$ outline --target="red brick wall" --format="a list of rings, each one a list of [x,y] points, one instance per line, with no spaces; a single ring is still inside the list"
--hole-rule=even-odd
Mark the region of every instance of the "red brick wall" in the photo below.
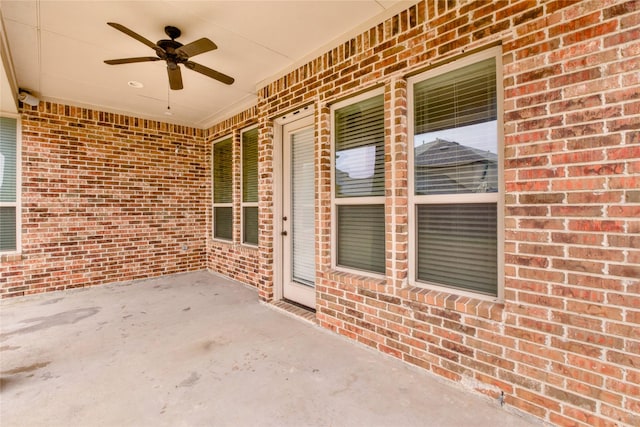
[[[17,256],[5,256],[0,265],[0,294],[5,297],[115,282],[205,268],[206,201],[201,197],[207,187],[207,176],[204,161],[204,131],[190,128],[46,102],[21,111],[22,123],[22,254]]]
[[[275,118],[301,106],[314,104],[316,112],[318,161],[317,167],[317,319],[322,326],[495,398],[504,391],[506,403],[557,425],[640,425],[640,148],[640,1],[610,1],[488,2],[427,0],[359,35],[259,90],[261,215],[264,220],[261,238],[258,284],[263,300],[273,299],[273,248],[274,176],[279,173],[273,166]],[[496,302],[408,284],[408,182],[407,76],[497,44],[503,47],[505,195],[504,240],[505,300]],[[330,189],[330,104],[380,85],[385,87],[386,141],[387,271],[383,280],[334,271],[331,266]]]

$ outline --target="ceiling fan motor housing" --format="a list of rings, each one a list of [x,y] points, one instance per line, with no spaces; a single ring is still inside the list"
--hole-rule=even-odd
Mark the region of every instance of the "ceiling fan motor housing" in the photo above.
[[[183,46],[183,44],[177,41],[173,40],[158,40],[157,45],[163,50],[156,50],[157,55],[161,58],[165,60],[173,61],[178,63],[187,61],[189,57],[181,56],[175,50]]]

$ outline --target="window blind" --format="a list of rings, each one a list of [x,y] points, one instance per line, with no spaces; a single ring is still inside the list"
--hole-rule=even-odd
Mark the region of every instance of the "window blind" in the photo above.
[[[384,100],[382,94],[357,103],[335,110],[335,196],[340,198],[345,197],[384,196]]]
[[[13,251],[17,249],[17,207],[16,209],[17,196],[17,120],[12,118],[0,117],[0,204],[7,203],[12,204],[12,206],[0,206],[0,251]]]
[[[418,280],[442,284],[492,295],[496,294],[497,278],[497,212],[495,203],[474,204],[422,205],[417,206],[417,231],[418,263],[417,276]]]
[[[16,236],[16,208],[12,207],[0,207],[0,251],[11,251],[16,250],[17,245]]]
[[[17,164],[17,120],[10,118],[0,117],[0,202],[16,202]]]
[[[258,245],[258,207],[243,207],[243,242],[249,244]]]
[[[312,286],[315,282],[315,208],[314,165],[314,129],[310,128],[293,134],[291,144],[292,192],[291,196],[292,210],[292,230],[293,234],[292,245],[292,273],[294,281]]]
[[[214,203],[232,203],[232,154],[232,140],[230,138],[213,145],[213,165],[214,193],[213,195]]]
[[[337,265],[380,273],[385,273],[385,236],[384,205],[339,205],[337,211]]]
[[[415,125],[415,135],[440,130],[472,125],[478,123],[496,120],[497,116],[496,71],[495,58],[490,58],[456,70],[418,83],[414,85]]]
[[[233,236],[233,224],[232,207],[214,207],[214,237],[227,240],[232,240]]]
[[[214,207],[213,211],[214,215],[213,233],[215,238],[228,240],[232,240],[233,236],[233,208],[230,206],[216,206],[216,204],[228,204],[232,203],[233,179],[232,173],[233,147],[232,139],[229,138],[222,141],[215,143],[213,147],[213,197]]]
[[[242,180],[243,202],[258,202],[258,129],[257,128],[244,132],[242,135]]]
[[[496,68],[494,57],[479,62],[459,69],[418,83],[414,85],[415,125],[414,133],[415,137],[414,160],[415,192],[419,195],[498,192],[497,115]]]
[[[418,82],[413,85],[414,119],[414,186],[416,197],[416,280],[491,295],[497,295],[498,277],[497,204],[499,188],[499,178],[497,76],[496,59],[492,57]],[[443,204],[437,196],[465,194],[464,198],[453,198],[451,204]],[[495,197],[479,199],[472,193],[495,193]]]
[[[258,201],[258,129],[255,128],[242,133],[242,164],[241,168],[242,172],[242,228],[243,226],[242,239],[243,243],[258,245],[258,207],[255,205]],[[246,203],[252,205],[243,205]]]

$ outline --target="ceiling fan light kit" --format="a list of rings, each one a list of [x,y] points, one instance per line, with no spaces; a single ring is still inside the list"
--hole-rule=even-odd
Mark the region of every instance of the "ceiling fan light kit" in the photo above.
[[[173,91],[183,89],[183,84],[181,72],[179,64],[183,64],[188,69],[192,70],[228,85],[234,82],[233,78],[215,70],[189,60],[191,57],[217,49],[217,45],[207,38],[201,38],[185,45],[175,40],[181,35],[181,31],[177,28],[173,26],[166,26],[164,30],[169,39],[163,39],[155,43],[134,32],[128,28],[118,23],[108,22],[107,24],[116,29],[126,34],[151,48],[155,51],[157,57],[137,57],[108,60],[103,61],[107,64],[113,65],[164,60],[167,65],[167,70],[170,87]]]

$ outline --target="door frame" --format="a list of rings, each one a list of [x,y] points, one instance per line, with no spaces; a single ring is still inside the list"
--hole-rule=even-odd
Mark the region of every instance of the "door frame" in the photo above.
[[[273,247],[273,297],[275,302],[284,299],[284,271],[283,273],[284,263],[283,257],[284,251],[282,240],[280,237],[283,230],[283,223],[281,219],[283,215],[283,187],[284,181],[283,172],[283,167],[284,147],[283,146],[284,126],[288,124],[314,115],[315,109],[313,105],[308,105],[278,118],[273,121],[273,187],[273,233],[272,237]],[[313,122],[314,131],[316,130],[317,124]],[[314,165],[316,155],[314,147]],[[314,187],[316,178],[314,172]]]

